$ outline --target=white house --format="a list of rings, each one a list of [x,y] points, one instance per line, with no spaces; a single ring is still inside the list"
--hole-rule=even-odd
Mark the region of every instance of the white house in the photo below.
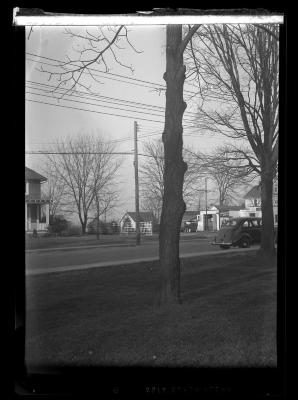
[[[262,217],[261,206],[261,189],[260,185],[256,185],[244,196],[245,202],[245,210],[241,210],[243,215],[239,215],[241,216]],[[273,204],[274,224],[277,225],[278,223],[278,180],[276,179],[273,183]]]
[[[207,209],[207,211],[205,210],[200,211],[200,212],[197,219],[198,219],[197,231],[206,231],[204,230],[212,231],[219,230],[220,226],[219,209],[214,206],[212,206]]]
[[[181,231],[187,232],[191,232],[193,228],[194,229],[196,230],[197,220],[198,222],[198,216],[200,212],[199,210],[197,211],[186,210],[182,218],[181,225]]]
[[[47,178],[46,178],[35,171],[25,166],[25,232],[32,232],[34,231],[39,232],[46,231],[49,223],[49,200],[43,199],[41,197],[41,184],[47,181]]]
[[[120,220],[119,223],[120,229],[120,233],[122,234],[126,234],[135,233],[136,231],[136,212],[126,212]],[[153,227],[155,219],[152,213],[150,212],[141,212],[139,213],[140,217],[140,233],[144,235],[152,235],[153,231]]]

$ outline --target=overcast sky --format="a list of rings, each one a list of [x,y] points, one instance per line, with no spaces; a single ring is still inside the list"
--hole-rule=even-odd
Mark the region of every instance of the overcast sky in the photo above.
[[[163,113],[159,111],[158,115],[150,115],[150,111],[144,110],[140,113],[118,110],[123,106],[105,102],[99,103],[95,106],[78,103],[79,98],[73,97],[73,101],[59,100],[40,96],[41,92],[36,89],[41,82],[50,85],[57,85],[54,77],[49,81],[49,74],[37,70],[42,66],[38,61],[53,63],[55,62],[41,57],[66,61],[66,54],[71,58],[78,58],[74,50],[81,44],[65,33],[65,27],[34,27],[32,33],[27,26],[26,31],[26,75],[27,87],[26,99],[35,101],[26,101],[26,151],[47,150],[50,143],[57,139],[63,140],[66,136],[71,136],[82,132],[102,135],[108,140],[123,140],[117,143],[117,151],[124,152],[133,150],[134,121],[138,121],[140,138],[139,152],[142,153],[142,142],[150,140],[160,138],[163,128]],[[130,69],[117,64],[112,58],[107,60],[108,65],[111,73],[163,85],[165,84],[162,77],[165,70],[165,26],[135,26],[130,28],[129,37],[131,42],[140,53],[136,52],[126,44],[124,49],[117,50],[117,56],[123,65],[133,66],[133,74]],[[81,81],[91,86],[92,92],[109,97],[163,107],[165,103],[165,96],[164,91],[158,91],[153,89],[152,85],[133,80],[127,80],[121,83],[122,78],[106,74],[101,74],[98,82],[86,77]],[[134,179],[133,156],[125,155],[120,174],[122,205],[115,211],[113,217],[119,218],[127,211],[135,210],[134,197]],[[184,145],[205,152],[210,151],[223,142],[224,138],[216,136],[200,135],[194,129],[184,128]],[[41,172],[44,164],[44,155],[26,155],[26,166]],[[186,81],[185,88],[185,100],[193,89]],[[195,102],[188,102],[187,111],[195,111]],[[97,112],[91,112],[66,108],[58,105],[92,110]],[[81,27],[75,27],[77,33],[85,34],[87,28]],[[130,119],[118,116],[100,114],[100,112],[132,117]],[[89,32],[95,32],[96,28],[88,27]],[[44,69],[50,69],[54,67],[47,65],[43,65]],[[37,103],[36,101],[54,104],[59,106]],[[146,162],[145,158],[140,156],[140,163]],[[161,122],[145,121],[144,119],[152,120]],[[82,87],[76,90],[85,91]]]

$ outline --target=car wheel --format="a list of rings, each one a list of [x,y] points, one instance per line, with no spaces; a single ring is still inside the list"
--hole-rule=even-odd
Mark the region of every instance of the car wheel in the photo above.
[[[249,248],[251,244],[250,241],[251,240],[247,237],[243,237],[240,242],[240,247],[243,248]]]
[[[220,245],[220,248],[226,250],[230,248],[230,246],[226,245]]]

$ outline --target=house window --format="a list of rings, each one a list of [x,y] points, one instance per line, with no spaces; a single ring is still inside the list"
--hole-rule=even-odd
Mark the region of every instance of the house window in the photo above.
[[[255,213],[251,213],[250,212],[249,217],[255,217]]]

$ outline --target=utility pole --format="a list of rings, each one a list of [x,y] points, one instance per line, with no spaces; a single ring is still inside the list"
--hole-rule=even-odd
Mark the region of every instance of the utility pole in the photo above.
[[[207,215],[208,210],[207,199],[207,193],[209,192],[213,192],[213,190],[208,190],[207,187],[207,179],[209,178],[205,178],[205,189],[194,189],[198,192],[205,192],[205,214],[206,212],[205,219],[205,225],[204,230],[208,230],[208,225],[207,220],[208,222]],[[201,203],[201,199],[199,196],[199,208],[200,210]]]
[[[137,123],[138,122],[134,121],[134,157],[135,177],[135,199],[136,219],[136,245],[140,245],[141,240],[140,231],[140,223],[139,204],[139,190],[138,169],[138,145],[137,140],[138,142],[137,133]]]

